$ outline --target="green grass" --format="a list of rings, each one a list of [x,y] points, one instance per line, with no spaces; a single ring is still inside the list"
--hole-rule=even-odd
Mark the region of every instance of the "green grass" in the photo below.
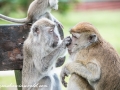
[[[0,90],[8,90],[8,87],[4,87],[3,86],[1,87],[1,85],[5,85],[8,86],[8,85],[16,85],[16,80],[15,80],[15,76],[0,76]],[[9,88],[11,88],[9,87]],[[10,90],[10,89],[9,90]]]
[[[118,51],[119,54],[120,52],[120,41],[119,43],[120,37],[120,11],[90,11],[84,12],[86,11],[75,12],[71,11],[64,15],[58,14],[60,13],[55,13],[54,11],[53,15],[61,22],[62,22],[62,23],[64,27],[64,32],[65,36],[71,35],[69,33],[70,28],[71,28],[79,22],[84,22],[84,21],[92,23],[99,31],[100,33],[103,37],[105,39],[112,44],[114,48]],[[3,83],[14,83],[14,78],[10,76],[11,77],[4,76],[6,77],[0,77],[0,84]],[[18,14],[13,13],[9,16],[18,18],[23,17],[25,17],[25,14],[22,13],[22,15],[18,15]],[[5,24],[9,22],[5,22],[1,20],[0,19],[0,24]],[[67,80],[68,82],[68,79]]]
[[[12,84],[16,84],[16,81],[12,79],[16,79],[15,78],[14,76],[0,76],[0,84],[7,84],[7,85],[11,84],[11,80],[12,82]],[[7,80],[5,79],[8,78]]]

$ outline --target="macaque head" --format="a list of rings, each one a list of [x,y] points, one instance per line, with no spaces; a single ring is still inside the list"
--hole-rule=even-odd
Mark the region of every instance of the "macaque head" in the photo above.
[[[60,34],[59,34],[56,24],[48,19],[44,18],[43,18],[39,20],[34,23],[31,28],[30,35],[29,37],[33,40],[32,41],[33,45],[41,45],[42,48],[42,45],[47,47],[47,46],[51,48],[54,48],[58,46],[61,42]]]
[[[49,4],[51,8],[51,9],[58,10],[58,0],[49,0]]]
[[[96,44],[99,40],[98,36],[99,38],[97,30],[92,26],[92,24],[85,22],[82,23],[80,23],[73,27],[70,31],[70,32],[72,35],[72,40],[71,45],[68,46],[68,50],[70,54],[73,53],[74,53],[80,50],[85,49],[89,47],[94,44]]]

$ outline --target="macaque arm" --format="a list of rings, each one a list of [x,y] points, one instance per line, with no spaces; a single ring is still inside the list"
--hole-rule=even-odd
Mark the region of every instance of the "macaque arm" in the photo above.
[[[56,49],[48,55],[42,58],[41,62],[45,65],[45,68],[47,68],[52,65],[53,65],[53,63],[57,62],[57,60],[64,52],[65,54],[66,49],[61,47]],[[45,63],[44,64],[44,62],[45,62]]]
[[[34,60],[35,69],[36,68],[41,74],[41,75],[42,76],[42,74],[43,74],[49,70],[53,68],[51,66],[55,63],[56,63],[59,56],[63,54],[66,50],[66,48],[61,45],[53,51],[48,55],[44,57],[40,60],[36,60],[38,59]],[[31,85],[33,85],[37,84],[41,79],[43,77],[40,77],[39,78],[36,82],[35,82]],[[27,90],[31,90],[31,86],[30,88]],[[50,67],[51,67],[51,68],[50,69]]]
[[[51,18],[52,16],[54,23],[55,21],[57,25],[62,29],[64,28],[62,24],[63,23],[60,23],[51,13]]]
[[[67,48],[65,47],[71,43],[71,38],[70,37],[66,37],[58,47],[48,55],[44,56],[41,60],[36,60],[38,61],[34,60],[34,62],[35,66],[38,71],[41,72],[48,71],[46,70],[51,69],[49,67],[53,68],[51,66],[57,62],[57,59],[65,54]]]
[[[46,17],[52,21],[54,21],[53,15],[49,12],[46,12]]]
[[[34,64],[37,70],[42,73],[42,72],[46,72],[49,68],[49,67],[53,68],[51,66],[56,63],[58,58],[63,55],[66,51],[66,46],[62,44],[65,44],[63,43],[59,46],[53,51],[48,55],[44,57],[40,60],[36,60],[38,59],[34,60]]]
[[[96,63],[90,62],[88,64],[84,65],[80,63],[74,62],[70,63],[69,63],[65,66],[67,70],[71,73],[75,73],[91,81],[96,81],[100,79],[100,76],[101,72],[100,68]]]
[[[44,16],[53,21],[62,29],[63,29],[63,25],[53,16],[50,12],[46,12]]]

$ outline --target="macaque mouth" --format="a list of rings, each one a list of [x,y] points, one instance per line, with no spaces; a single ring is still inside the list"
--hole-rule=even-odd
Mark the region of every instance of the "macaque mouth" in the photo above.
[[[54,42],[52,45],[53,48],[57,47],[58,43],[59,42]]]

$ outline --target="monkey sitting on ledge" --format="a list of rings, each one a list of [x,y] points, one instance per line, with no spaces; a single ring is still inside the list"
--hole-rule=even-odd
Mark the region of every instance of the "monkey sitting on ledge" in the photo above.
[[[40,20],[40,17],[46,16],[47,19],[47,16],[50,20],[53,19],[54,19],[54,21],[58,22],[59,24],[58,20],[56,20],[50,13],[50,12],[52,9],[57,10],[58,8],[58,0],[34,0],[29,6],[27,13],[27,17],[22,19],[17,19],[6,16],[2,14],[0,14],[0,18],[4,20],[11,21],[9,22],[22,23],[28,23],[26,24],[31,23],[32,23],[38,20],[39,18]]]
[[[96,29],[92,24],[85,22],[78,24],[71,29],[70,32],[72,35],[72,41],[70,45],[68,46],[68,50],[70,55],[70,59],[73,61],[64,66],[61,72],[61,80],[63,84],[66,88],[67,85],[67,90],[120,90],[120,58],[118,54],[114,48],[107,42],[104,40]],[[69,80],[68,85],[68,86],[64,79],[66,78],[64,77],[69,75],[70,74],[71,76]]]
[[[58,29],[55,23],[45,18],[43,18],[35,22],[32,26],[28,36],[24,43],[23,48],[23,53],[24,57],[23,62],[22,79],[22,83],[23,87],[22,90],[61,90],[60,83],[57,75],[55,74],[54,69],[56,63],[58,59],[58,58],[63,56],[67,48],[67,44],[68,46],[70,43],[70,37],[65,38],[62,42],[60,36]],[[30,86],[32,86],[34,87],[28,87]],[[35,87],[33,86],[37,86],[38,87]],[[44,86],[45,84],[45,88]]]

